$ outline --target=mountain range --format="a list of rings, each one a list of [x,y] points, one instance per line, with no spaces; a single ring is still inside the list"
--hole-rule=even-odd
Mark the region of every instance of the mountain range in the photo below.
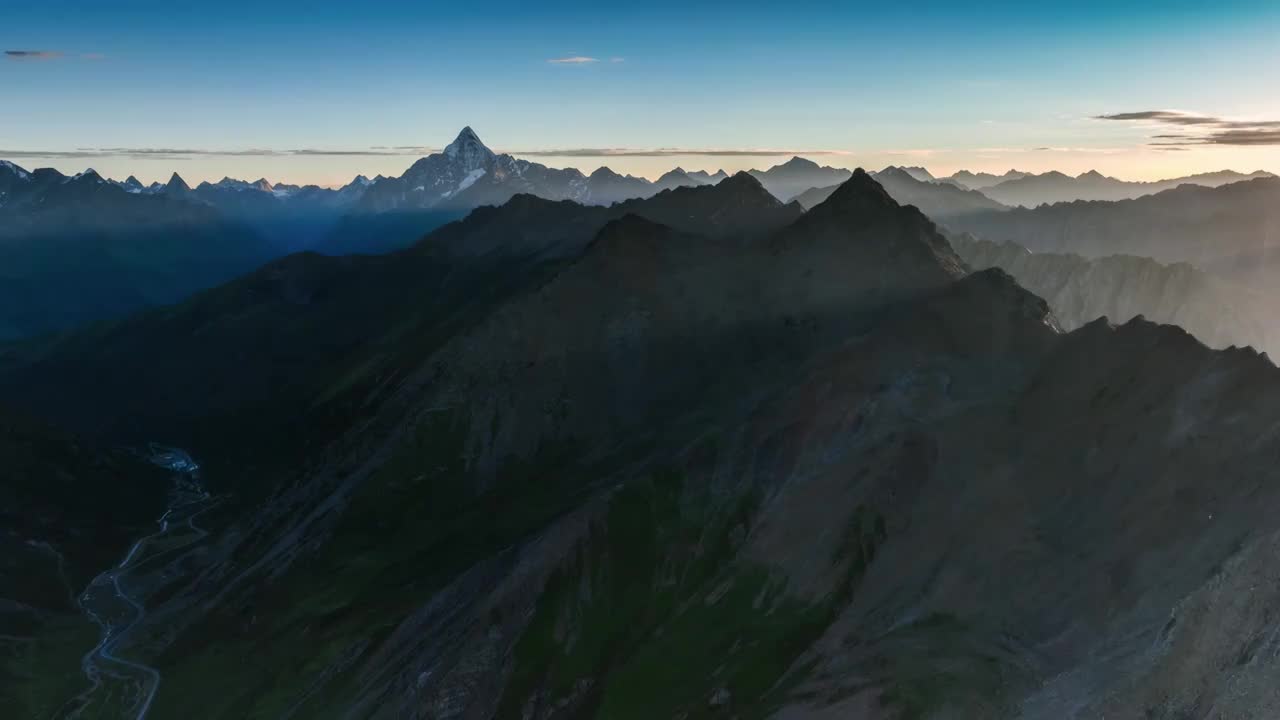
[[[950,176],[939,178],[939,181],[957,185],[964,188],[974,190],[982,190],[1009,181],[1026,177],[1033,174],[1011,169],[1000,175],[983,172],[976,173],[966,170],[962,170]]]
[[[145,186],[132,176],[123,181],[107,180],[91,170],[69,177],[49,168],[30,172],[7,161],[0,165],[0,219],[6,286],[0,293],[0,338],[18,338],[67,329],[87,322],[118,317],[139,309],[173,302],[290,252],[312,250],[328,254],[378,254],[407,247],[435,228],[461,219],[477,207],[500,205],[520,193],[602,207],[652,196],[669,189],[715,184],[728,177],[726,173],[689,172],[677,167],[654,181],[616,173],[604,166],[587,176],[574,169],[556,169],[491,151],[466,127],[444,150],[416,161],[401,177],[358,177],[340,189],[225,178],[191,187],[175,172],[167,182]],[[1089,172],[1074,179],[1060,174],[1030,175],[1013,171],[999,177],[963,172],[939,180],[924,168],[888,168],[874,175],[897,201],[919,206],[928,216],[953,224],[960,217],[1003,211],[1002,197],[1010,204],[1093,195],[1137,195],[1184,183],[1221,184],[1253,177],[1227,171],[1152,183],[1128,183]],[[750,172],[775,198],[813,208],[851,173],[796,157],[783,164]],[[1202,258],[1156,256],[1162,260],[1200,262]],[[1036,238],[1028,238],[1027,246],[1038,250]],[[1021,240],[997,234],[992,239]],[[982,236],[985,227],[972,226]]]
[[[1274,175],[1260,171],[1247,174],[1230,171],[1223,171],[1149,182],[1125,181],[1103,175],[1095,170],[1074,177],[1054,171],[1042,174],[1027,174],[983,187],[967,186],[981,191],[992,199],[1009,206],[1035,207],[1039,205],[1078,201],[1113,201],[1130,199],[1153,194],[1184,185],[1215,187]]]
[[[1081,201],[1005,211],[978,213],[951,219],[948,224],[956,231],[968,231],[987,240],[1018,243],[1035,252],[1072,253],[1092,258],[1121,253],[1150,258],[1163,263],[1187,262],[1224,278],[1268,293],[1275,285],[1280,236],[1280,178],[1268,177],[1213,188],[1187,185],[1130,200],[1110,202]]]
[[[1226,717],[1270,717],[1275,712],[1273,626],[1280,604],[1274,459],[1280,454],[1280,370],[1253,350],[1212,351],[1183,330],[1136,319],[1117,326],[1097,319],[1066,333],[1046,303],[998,268],[973,272],[930,218],[859,169],[808,212],[783,202],[751,173],[606,207],[521,194],[433,231],[410,248],[380,256],[292,255],[176,305],[70,335],[7,346],[0,353],[0,393],[12,409],[78,434],[46,443],[47,453],[157,441],[190,449],[222,503],[200,523],[209,535],[152,566],[113,570],[143,609],[109,650],[157,673],[149,717],[571,718],[733,717],[1003,718],[1188,717],[1210,708]],[[3,658],[5,677],[42,678],[14,699],[17,717],[42,716],[85,689],[78,662],[97,639],[88,620],[48,599],[39,623],[5,623],[23,653]],[[16,567],[22,577],[56,577],[57,559],[48,552]],[[43,529],[28,547],[77,547]],[[127,699],[152,684],[103,679]],[[132,502],[107,495],[103,511]],[[7,602],[0,619],[28,612]],[[104,695],[83,696],[91,715]]]
[[[1280,358],[1280,325],[1274,315],[1274,295],[1239,285],[1183,262],[1163,264],[1149,258],[1130,255],[1113,255],[1089,258],[1069,253],[1033,253],[1015,243],[981,240],[968,233],[948,234],[948,241],[965,262],[977,269],[998,267],[1010,273],[1023,286],[1046,300],[1063,328],[1071,331],[1103,317],[1119,324],[1140,317],[1158,323],[1179,326],[1212,348],[1251,347]]]
[[[871,174],[897,202],[916,206],[929,217],[942,221],[952,217],[988,211],[1003,211],[1006,207],[977,191],[965,189],[954,185],[925,179],[919,172],[913,173],[906,168],[891,167]],[[826,200],[839,186],[835,185],[826,187],[816,187],[799,194],[794,200],[804,207],[811,208]]]
[[[101,319],[123,315],[143,307],[175,302],[198,290],[251,270],[275,254],[270,245],[249,226],[229,218],[212,207],[165,194],[132,193],[89,170],[69,177],[48,168],[29,172],[9,163],[0,166],[0,338],[15,338],[63,329]]]

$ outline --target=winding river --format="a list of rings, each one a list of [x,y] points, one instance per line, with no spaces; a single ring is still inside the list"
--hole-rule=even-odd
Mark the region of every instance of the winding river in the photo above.
[[[146,596],[164,583],[168,577],[167,567],[208,534],[196,522],[199,515],[212,507],[215,501],[201,484],[198,464],[182,450],[152,445],[146,454],[151,462],[173,472],[174,483],[165,512],[158,520],[156,531],[137,540],[117,564],[97,575],[76,599],[79,609],[101,629],[99,643],[82,657],[81,666],[91,686],[65,705],[58,717],[68,720],[91,717],[116,717],[145,720],[162,680],[160,670],[128,657],[128,649],[145,644],[145,638],[134,637],[147,619]]]

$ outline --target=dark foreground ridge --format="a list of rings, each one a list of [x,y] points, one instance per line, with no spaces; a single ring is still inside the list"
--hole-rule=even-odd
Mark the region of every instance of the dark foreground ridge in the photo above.
[[[1013,718],[1182,717],[1212,707],[1226,717],[1275,717],[1276,654],[1269,639],[1280,608],[1276,465],[1280,446],[1280,376],[1263,355],[1210,350],[1182,330],[1137,319],[1118,326],[1096,321],[1064,334],[1045,302],[998,269],[972,273],[932,222],[859,170],[803,215],[745,175],[605,207],[519,196],[436,231],[406,251],[382,257],[293,256],[183,303],[79,334],[6,350],[0,388],[11,404],[107,442],[156,438],[200,456],[210,491],[231,496],[197,526],[208,533],[146,591],[145,611],[128,619],[128,656],[108,640],[106,651],[159,674],[148,718],[470,718]],[[85,689],[75,662],[100,638],[92,632],[36,624],[26,643],[72,673],[20,700],[30,716]],[[128,598],[141,576],[113,570]]]

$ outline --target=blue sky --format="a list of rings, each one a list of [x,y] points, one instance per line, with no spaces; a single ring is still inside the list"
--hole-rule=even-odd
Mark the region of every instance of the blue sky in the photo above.
[[[1100,170],[1123,177],[1146,178],[1226,167],[1280,170],[1280,146],[1269,141],[1151,146],[1152,136],[1178,125],[1153,120],[1103,121],[1096,115],[1172,109],[1231,122],[1280,120],[1280,2],[1244,2],[900,3],[702,3],[454,2],[450,3],[270,2],[248,3],[42,2],[0,4],[0,50],[43,53],[0,57],[0,154],[28,167],[51,165],[70,172],[92,165],[108,175],[157,179],[176,169],[191,181],[231,176],[332,184],[358,173],[398,174],[417,156],[444,144],[468,123],[495,149],[517,152],[573,151],[560,156],[530,156],[552,165],[599,166],[653,176],[672,166],[733,169],[774,164],[796,151],[832,165],[922,164],[942,173],[957,169]],[[690,150],[687,155],[604,157],[581,151],[602,148]],[[707,151],[777,151],[772,155],[724,155]],[[575,56],[595,62],[550,63]]]

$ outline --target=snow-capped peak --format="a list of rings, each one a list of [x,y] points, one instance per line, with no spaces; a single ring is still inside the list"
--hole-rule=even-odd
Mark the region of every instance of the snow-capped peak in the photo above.
[[[101,184],[105,182],[97,172],[92,168],[87,168],[86,170],[62,181],[65,183],[76,181],[83,179]]]
[[[22,168],[6,160],[0,160],[0,168],[4,168],[9,170],[15,174],[20,179],[24,180],[29,179],[30,176],[28,172]]]
[[[467,125],[459,134],[443,151],[446,156],[452,159],[460,160],[464,168],[469,171],[486,166],[496,155],[490,149],[486,147],[473,130]]]

